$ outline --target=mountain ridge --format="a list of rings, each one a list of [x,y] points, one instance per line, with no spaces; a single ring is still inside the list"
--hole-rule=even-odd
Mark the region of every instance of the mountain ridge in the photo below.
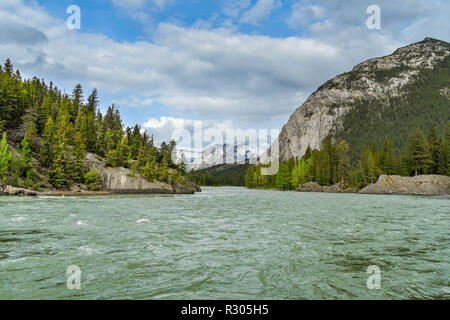
[[[397,148],[406,140],[407,132],[415,126],[425,127],[429,123],[443,124],[448,118],[448,113],[450,82],[450,43],[428,37],[423,40],[397,49],[390,55],[369,59],[358,64],[350,71],[336,76],[323,84],[291,115],[278,137],[280,160],[284,161],[290,158],[301,158],[309,146],[313,149],[318,149],[326,136],[331,135],[335,138],[347,139],[355,153],[351,155],[354,162],[362,147],[364,141],[358,141],[359,136],[366,137],[363,124],[356,123],[364,120],[367,130],[374,130],[375,140],[380,142],[389,135],[394,135],[394,143]],[[389,125],[388,131],[396,131],[400,124],[406,124],[404,130],[398,135],[394,132],[377,133],[377,127],[383,127],[380,116],[385,116],[387,122],[394,122],[395,126]],[[261,160],[266,163],[274,144]],[[418,86],[419,90],[426,91],[430,85],[433,90],[418,93],[412,86]],[[420,106],[408,106],[415,100],[421,100]],[[393,115],[386,117],[387,107],[391,107]],[[424,115],[413,115],[421,111]],[[418,94],[417,99],[410,97]],[[367,115],[361,114],[363,110]]]

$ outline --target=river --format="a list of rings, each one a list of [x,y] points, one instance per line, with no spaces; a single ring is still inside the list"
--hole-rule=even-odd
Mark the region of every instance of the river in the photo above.
[[[282,192],[229,187],[204,189],[196,195],[91,196],[75,197],[0,197],[0,299],[446,299],[450,298],[450,202],[448,197],[402,196]],[[81,289],[70,290],[67,284],[69,266],[77,266],[81,274],[79,278]],[[367,280],[374,274],[366,273],[369,266],[379,268],[380,289],[368,289]]]

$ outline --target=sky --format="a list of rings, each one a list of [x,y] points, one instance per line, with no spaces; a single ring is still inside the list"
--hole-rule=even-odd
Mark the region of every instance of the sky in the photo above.
[[[446,0],[352,0],[342,1],[320,0],[121,0],[0,0],[0,61],[9,57],[25,78],[36,76],[55,83],[62,91],[70,93],[77,82],[83,85],[86,97],[93,88],[99,89],[100,105],[102,112],[111,104],[118,106],[126,126],[140,125],[154,135],[157,141],[168,140],[175,129],[193,130],[194,121],[201,120],[205,127],[223,131],[228,128],[259,129],[280,129],[288,120],[290,115],[323,83],[338,74],[349,71],[357,64],[367,59],[389,54],[399,47],[430,37],[450,41],[450,1]],[[379,5],[380,13],[380,29],[369,29],[365,23],[371,15],[366,12],[369,5]],[[80,29],[69,30],[66,21],[71,15],[66,9],[72,4],[80,8]]]

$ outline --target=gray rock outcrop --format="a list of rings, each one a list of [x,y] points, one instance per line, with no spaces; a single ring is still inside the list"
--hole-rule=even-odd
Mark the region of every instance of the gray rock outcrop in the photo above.
[[[364,194],[406,194],[429,195],[450,195],[450,177],[438,175],[424,175],[412,177],[393,176],[381,175],[376,183],[363,188],[359,193]]]
[[[101,190],[116,193],[144,193],[167,194],[192,194],[201,191],[201,189],[187,180],[185,185],[178,183],[167,184],[158,181],[152,182],[147,181],[141,176],[133,173],[128,169],[119,167],[115,168],[106,167],[103,161],[99,159],[92,153],[86,153],[85,164],[87,169],[95,168],[100,173],[102,181],[101,186]]]

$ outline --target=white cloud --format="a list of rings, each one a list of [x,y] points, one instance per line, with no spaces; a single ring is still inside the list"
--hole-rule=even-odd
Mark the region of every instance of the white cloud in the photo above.
[[[216,130],[225,136],[226,130],[233,129],[238,129],[229,119],[222,122],[213,121],[209,120],[205,121],[193,120],[181,118],[169,117],[162,116],[159,119],[155,118],[150,118],[143,124],[143,128],[146,129],[149,134],[153,134],[156,142],[159,143],[173,139],[177,140],[179,137],[175,134],[181,132],[180,130],[185,130],[190,133],[191,139],[187,144],[190,148],[194,148],[194,137],[195,129],[197,129],[199,133],[203,133],[203,134],[209,130]],[[200,151],[209,144],[215,142],[213,141],[204,140],[201,136],[201,143],[197,146]]]
[[[243,13],[240,22],[255,25],[259,25],[262,20],[267,18],[271,13],[277,6],[277,0],[258,0],[254,6],[247,11]]]
[[[288,20],[288,25],[292,28],[299,28],[303,26],[308,26],[313,22],[324,18],[326,12],[325,8],[320,6],[314,5],[304,5],[300,2],[298,2],[293,4],[291,14]]]
[[[251,0],[228,0],[224,5],[222,12],[227,16],[231,17],[236,18],[241,14],[243,10],[247,9],[251,4]]]

